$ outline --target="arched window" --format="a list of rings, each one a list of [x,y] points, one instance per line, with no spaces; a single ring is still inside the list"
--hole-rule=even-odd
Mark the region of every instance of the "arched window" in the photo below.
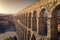
[[[33,31],[37,31],[37,21],[36,16],[37,18],[37,12],[35,11],[33,12],[32,23],[32,29]]]
[[[53,39],[57,40],[57,38],[60,34],[58,35],[56,34],[60,31],[58,31],[59,27],[58,29],[58,24],[60,21],[60,5],[58,5],[53,9],[52,13],[51,24],[51,39]],[[60,39],[59,38],[59,40],[60,40]]]
[[[23,13],[20,15],[22,16],[21,19],[22,25],[24,23],[23,19],[24,21],[23,17]]]
[[[25,19],[24,15],[25,16],[23,12],[22,17],[22,21],[24,26],[25,21],[24,17]]]
[[[31,34],[29,30],[28,33],[28,40],[30,40]]]
[[[28,28],[31,28],[31,12],[29,12],[29,13],[28,17],[29,15],[28,20]]]
[[[39,15],[39,34],[45,36],[47,35],[47,20],[48,14],[46,9],[42,9],[42,10]]]
[[[28,13],[26,13],[25,16],[26,18],[26,22],[25,24],[27,27],[28,23],[27,25],[28,19],[27,21],[28,15]]]
[[[22,22],[23,20],[23,25],[25,25],[25,13],[23,13],[23,19]]]
[[[20,14],[20,21],[22,24],[22,14]]]
[[[27,29],[25,29],[25,40],[29,39],[27,37]]]

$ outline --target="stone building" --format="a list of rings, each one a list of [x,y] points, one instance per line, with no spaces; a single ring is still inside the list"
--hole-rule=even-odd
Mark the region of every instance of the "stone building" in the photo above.
[[[16,25],[16,30],[18,37],[19,40],[58,40],[58,34],[57,36],[58,32],[58,26],[57,28],[58,24],[57,20],[58,18],[57,19],[58,14],[60,14],[59,10],[60,12],[60,0],[38,0],[38,1],[31,5],[21,11],[14,15],[14,21]]]

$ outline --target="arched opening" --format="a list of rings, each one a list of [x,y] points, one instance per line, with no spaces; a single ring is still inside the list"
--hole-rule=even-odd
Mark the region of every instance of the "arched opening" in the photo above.
[[[23,24],[25,25],[25,12],[23,15],[23,21],[24,23]]]
[[[23,40],[27,40],[27,29],[25,29],[25,39]]]
[[[28,19],[27,21],[28,17],[28,13],[26,13],[25,16],[26,18],[26,22],[25,24],[27,27],[28,23],[27,25]]]
[[[57,40],[57,37],[60,38],[60,31],[57,30],[60,29],[58,25],[60,25],[60,5],[57,5],[52,12],[51,24],[51,39],[53,40]],[[57,34],[58,34],[58,35],[57,36]]]
[[[47,36],[47,20],[48,14],[46,9],[42,9],[42,10],[39,15],[39,23],[38,21],[39,27],[39,35],[46,36]]]
[[[35,35],[33,33],[31,40],[36,40]]]
[[[20,20],[22,24],[24,23],[23,18],[23,12],[21,15],[21,19]]]
[[[28,33],[28,40],[30,40],[31,34],[29,30]]]
[[[20,21],[22,24],[22,14],[18,15],[20,16]]]
[[[31,28],[31,12],[29,12],[28,23],[28,28]]]
[[[33,31],[37,31],[37,21],[36,16],[37,18],[37,12],[35,11],[33,12],[32,23],[32,29]]]

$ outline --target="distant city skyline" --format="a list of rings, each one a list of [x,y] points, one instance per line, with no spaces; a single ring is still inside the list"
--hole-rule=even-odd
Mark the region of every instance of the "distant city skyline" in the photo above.
[[[2,13],[9,14],[13,14],[17,13],[25,8],[33,3],[37,1],[38,0],[0,0],[0,15]]]

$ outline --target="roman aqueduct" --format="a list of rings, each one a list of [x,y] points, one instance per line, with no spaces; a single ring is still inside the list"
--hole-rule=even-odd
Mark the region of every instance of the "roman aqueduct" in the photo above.
[[[57,23],[57,19],[58,15],[60,12],[57,11],[60,11],[60,0],[40,0],[36,2],[26,8],[14,15],[14,21],[16,25],[16,30],[18,37],[19,40],[58,40],[57,36],[58,37],[57,33],[59,31],[57,29],[59,28],[57,27],[59,23],[58,21]]]

